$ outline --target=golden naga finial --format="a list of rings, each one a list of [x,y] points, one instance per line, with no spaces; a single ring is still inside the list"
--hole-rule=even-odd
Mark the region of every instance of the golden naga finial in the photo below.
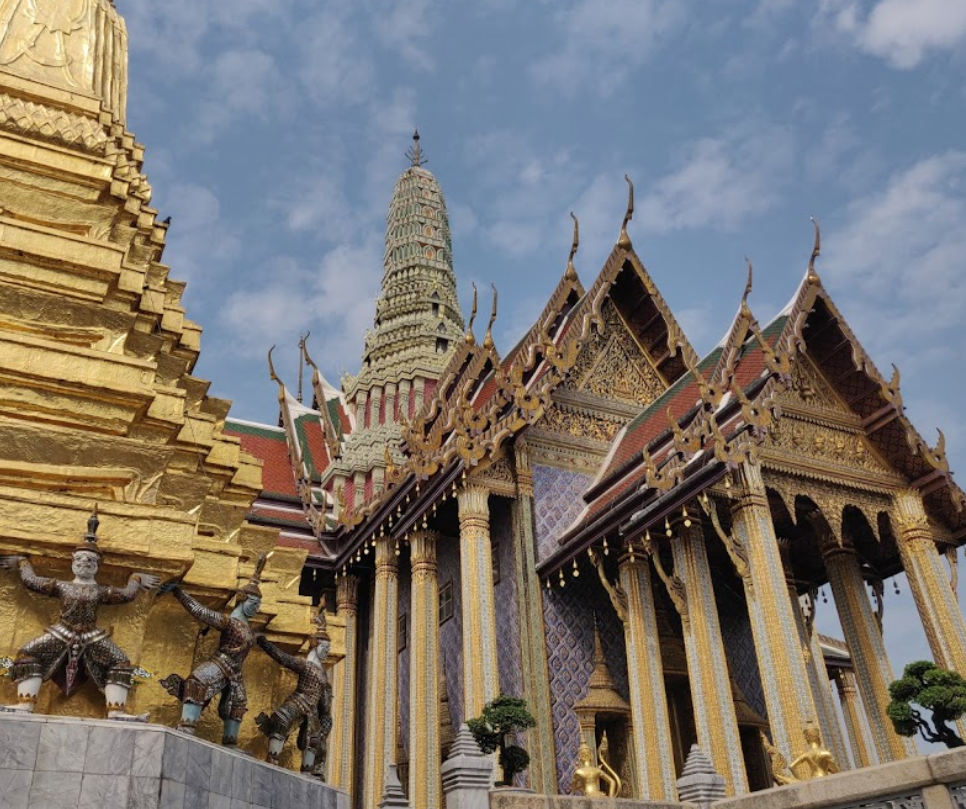
[[[819,283],[819,277],[815,269],[815,262],[821,251],[821,243],[820,224],[814,216],[810,218],[814,226],[815,232],[815,238],[813,250],[810,259],[808,267],[808,278],[811,283]]]
[[[299,380],[297,396],[298,402],[302,403],[303,399],[303,374],[304,364],[306,364],[306,342],[311,333],[310,331],[307,331],[305,335],[300,338],[299,345]]]
[[[420,136],[417,128],[414,132],[413,139],[413,146],[407,151],[406,155],[411,161],[412,167],[420,167],[426,164],[427,160],[423,155],[420,145]]]
[[[632,181],[626,173],[624,177],[629,187],[627,209],[623,221],[617,245],[625,249],[631,249],[631,241],[627,231],[627,225],[632,219],[634,211],[634,186]]]
[[[465,340],[468,345],[473,345],[475,342],[475,338],[473,334],[473,327],[477,313],[477,305],[478,301],[477,288],[474,281],[472,284],[473,292],[473,299],[470,319],[467,327],[467,331],[465,336]]]
[[[568,260],[566,271],[566,277],[571,280],[577,280],[577,274],[574,264],[574,260],[579,248],[579,221],[572,211],[569,216],[573,219],[574,226],[573,229],[573,241]]]
[[[280,389],[279,392],[279,402],[283,401],[285,388],[284,384],[277,374],[274,367],[272,356],[275,346],[274,344],[268,351],[268,361],[270,376],[270,378],[278,384]]]
[[[494,284],[491,283],[491,287],[493,291],[493,301],[490,320],[489,320],[484,340],[484,347],[488,349],[493,347],[492,328],[497,318],[498,310],[498,294],[497,289]]]
[[[753,265],[751,260],[747,255],[745,258],[748,269],[748,273],[746,285],[742,299],[742,304],[743,308],[747,308],[747,301],[753,289]]]

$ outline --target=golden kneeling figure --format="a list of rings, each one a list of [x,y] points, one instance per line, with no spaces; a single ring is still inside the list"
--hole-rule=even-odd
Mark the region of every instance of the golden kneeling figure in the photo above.
[[[598,752],[601,767],[594,765],[592,750],[586,743],[582,743],[578,751],[578,763],[574,773],[572,788],[572,793],[581,793],[587,797],[616,797],[621,789],[621,780],[606,760],[608,745],[606,734],[604,734]],[[602,787],[602,781],[606,786],[606,793]]]

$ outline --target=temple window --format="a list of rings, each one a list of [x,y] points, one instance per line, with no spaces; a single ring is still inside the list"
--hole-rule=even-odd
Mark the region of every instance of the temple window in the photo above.
[[[403,613],[398,616],[397,623],[397,653],[401,652],[407,648],[408,636],[408,613]]]
[[[448,349],[448,340],[444,338],[437,338],[436,343],[436,353],[440,354],[445,353]]]
[[[453,617],[454,612],[453,593],[453,585],[451,580],[440,587],[439,594],[439,623],[442,624]]]

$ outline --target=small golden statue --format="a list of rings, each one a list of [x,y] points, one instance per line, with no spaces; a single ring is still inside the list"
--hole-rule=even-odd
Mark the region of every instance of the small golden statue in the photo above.
[[[799,780],[789,770],[787,761],[778,749],[771,743],[766,734],[762,731],[760,734],[761,741],[765,751],[769,759],[774,783],[779,786],[795,783]]]
[[[809,722],[803,730],[805,740],[809,745],[807,750],[799,755],[790,765],[793,770],[801,765],[807,765],[809,772],[805,779],[810,779],[828,776],[839,772],[839,768],[831,752],[823,746],[819,728],[816,724]]]
[[[605,732],[598,750],[598,756],[601,767],[594,766],[592,750],[585,742],[581,743],[578,752],[578,765],[574,773],[572,788],[572,793],[580,793],[587,797],[595,798],[602,797],[614,798],[620,793],[622,786],[621,780],[617,774],[610,766],[606,759],[608,751],[608,740]],[[602,791],[601,784],[602,780],[607,786],[606,794]]]

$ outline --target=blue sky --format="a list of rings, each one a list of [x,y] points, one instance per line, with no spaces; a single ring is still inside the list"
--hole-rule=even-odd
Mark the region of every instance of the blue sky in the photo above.
[[[188,280],[187,314],[205,328],[198,375],[213,380],[212,393],[234,400],[233,416],[273,422],[276,402],[263,357],[276,342],[278,369],[294,382],[298,334],[311,328],[311,353],[334,383],[342,370],[355,371],[381,276],[385,213],[414,125],[448,199],[461,300],[467,309],[471,283],[499,286],[501,306],[496,345],[506,351],[535,318],[564,268],[570,241],[569,210],[580,216],[583,241],[576,265],[586,286],[593,281],[617,235],[626,200],[624,172],[636,181],[638,206],[631,232],[635,247],[700,353],[711,348],[728,326],[744,287],[746,253],[757,268],[751,307],[766,321],[792,297],[812,246],[811,214],[823,223],[822,279],[881,369],[900,366],[907,410],[926,437],[943,427],[953,469],[966,467],[964,316],[966,294],[966,0],[721,0],[699,3],[694,0],[231,0],[125,0],[118,4],[129,24],[131,55],[129,126],[147,146],[146,167],[162,217],[173,216],[165,257],[175,278]],[[909,646],[902,637],[889,639],[899,666]],[[901,597],[890,619],[899,626],[909,609]]]

